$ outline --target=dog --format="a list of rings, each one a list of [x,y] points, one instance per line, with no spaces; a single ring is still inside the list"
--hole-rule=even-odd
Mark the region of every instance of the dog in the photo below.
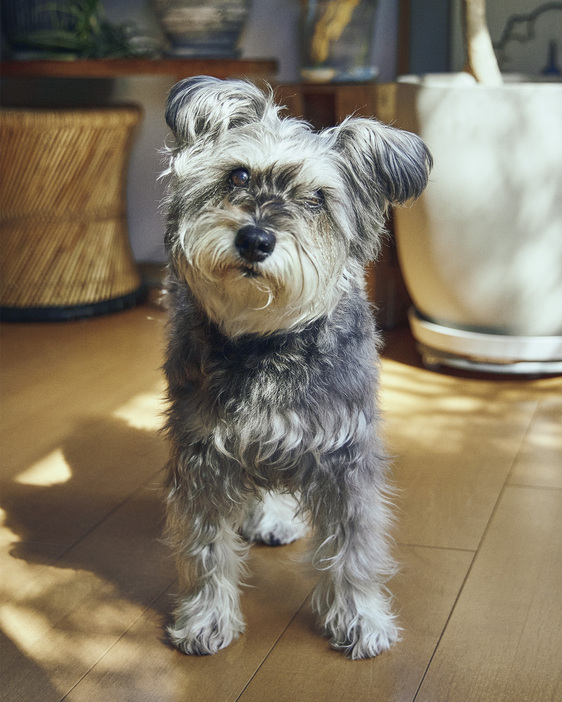
[[[308,123],[281,115],[270,87],[263,91],[250,82],[200,77],[183,80],[171,89],[165,117],[174,139],[168,147],[166,248],[169,256],[169,337],[165,364],[168,406],[165,430],[171,447],[165,487],[167,496],[167,537],[177,561],[180,592],[174,622],[168,629],[172,644],[186,654],[213,654],[238,638],[245,629],[240,607],[239,584],[249,543],[288,544],[311,530],[311,559],[320,577],[312,601],[333,647],[354,659],[377,656],[400,637],[386,584],[395,569],[388,532],[393,517],[387,482],[387,461],[380,435],[380,413],[376,402],[378,337],[364,285],[364,265],[377,255],[389,207],[420,195],[427,183],[432,158],[420,138],[370,119],[349,117],[338,126],[316,133]]]

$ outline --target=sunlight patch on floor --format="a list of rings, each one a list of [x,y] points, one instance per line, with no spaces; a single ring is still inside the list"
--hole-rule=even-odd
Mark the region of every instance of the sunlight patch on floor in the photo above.
[[[144,607],[118,594],[115,585],[104,578],[84,570],[29,562],[18,558],[3,558],[3,575],[0,590],[0,629],[23,654],[49,673],[51,680],[56,683],[58,675],[65,670],[83,666],[85,669],[100,655],[121,636],[142,613]]]
[[[164,401],[160,394],[148,393],[141,393],[114,411],[113,416],[123,420],[133,428],[151,431],[158,431],[162,426],[165,407]]]
[[[42,459],[31,466],[15,478],[15,482],[26,485],[41,486],[51,486],[64,483],[70,480],[72,476],[72,471],[65,458],[61,448],[55,450]]]

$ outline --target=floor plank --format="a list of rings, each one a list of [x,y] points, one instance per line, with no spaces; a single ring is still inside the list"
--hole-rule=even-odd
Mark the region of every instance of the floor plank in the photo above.
[[[186,656],[166,646],[162,640],[162,625],[169,617],[172,590],[164,594],[134,625],[75,688],[68,698],[72,702],[110,699],[114,702],[165,702],[169,701],[226,702],[237,700],[249,680],[267,657],[307,597],[313,583],[292,561],[302,554],[304,543],[280,548],[253,545],[249,562],[250,576],[242,595],[242,608],[248,628],[242,638],[214,656],[204,657]]]
[[[162,360],[164,312],[148,305],[111,316],[67,324],[0,325],[2,398],[0,503],[3,519],[0,535],[1,700],[13,702],[72,700],[94,702],[282,700],[422,700],[540,702],[561,697],[558,653],[561,649],[559,524],[562,480],[562,379],[496,378],[423,369],[407,329],[389,333],[382,368],[382,401],[398,490],[399,522],[396,534],[403,570],[391,583],[405,632],[402,643],[373,661],[351,662],[333,651],[319,634],[307,600],[314,580],[289,561],[304,549],[304,543],[281,549],[251,548],[250,586],[242,592],[247,631],[239,641],[212,658],[188,658],[167,647],[161,632],[171,610],[175,575],[167,550],[160,540],[163,512],[159,486],[167,449],[158,432],[162,419]]]
[[[404,568],[391,584],[403,629],[403,640],[389,651],[372,660],[350,661],[330,648],[328,641],[318,635],[316,624],[309,607],[304,607],[292,623],[287,632],[250,683],[241,698],[241,702],[262,702],[269,699],[278,702],[293,702],[297,700],[336,700],[340,702],[363,702],[369,700],[384,700],[389,702],[413,699],[445,624],[473,557],[473,553],[450,550],[404,547],[398,554]]]
[[[64,437],[59,447],[49,454],[49,470],[62,470],[61,466],[68,470],[68,478],[54,484],[30,483],[36,463],[23,473],[22,482],[17,478],[2,485],[2,506],[7,515],[5,524],[16,534],[19,542],[56,543],[68,548],[96,525],[164,465],[166,453],[163,443],[154,433],[134,428],[115,418],[91,417],[79,423],[72,433]]]
[[[165,461],[166,448],[156,432],[161,424],[161,365],[163,313],[145,306],[119,315],[66,324],[3,324],[1,336],[2,410],[1,450],[2,568],[0,622],[6,635],[3,640],[1,699],[11,700],[59,699],[86,673],[174,576],[170,566],[163,581],[154,548],[161,534],[162,506],[154,481]],[[135,546],[145,546],[135,559]]]
[[[562,488],[562,390],[560,395],[543,397],[539,404],[509,477],[510,484]]]
[[[560,526],[562,522],[562,491],[515,487],[507,487],[503,495],[420,692],[415,702],[434,702],[440,700],[451,702],[553,702],[562,698],[562,544],[560,538]]]
[[[0,484],[2,507],[7,515],[6,525],[17,535],[17,540],[71,545],[152,475],[165,462],[165,446],[156,435],[161,419],[163,385],[159,368],[162,362],[163,312],[146,307],[128,311],[124,314],[65,324],[2,325],[1,377],[3,390],[1,440],[2,474]],[[147,406],[143,425],[142,400]]]
[[[401,490],[399,497],[400,515],[397,539],[403,543],[453,548],[476,549],[535,412],[538,402],[533,393],[514,395],[511,386],[498,386],[492,382],[451,377],[385,360],[384,365],[382,403],[389,415],[386,428],[389,446],[394,459],[394,477]]]
[[[161,539],[162,507],[156,485],[152,482],[115,510],[94,530],[63,555],[51,562],[42,544],[20,542],[11,550],[10,569],[4,582],[5,603],[0,612],[2,624],[19,647],[20,656],[3,662],[10,684],[3,692],[6,700],[16,699],[15,692],[23,700],[40,700],[43,677],[47,674],[55,690],[53,699],[61,699],[112,647],[163,591],[169,587],[175,576],[173,564]]]
[[[47,455],[71,434],[79,433],[81,421],[109,414],[141,390],[161,392],[162,382],[160,368],[162,361],[164,316],[161,310],[141,307],[116,315],[77,322],[45,324],[2,324],[0,336],[0,373],[2,393],[2,421],[0,429],[4,478],[13,477],[33,463]]]

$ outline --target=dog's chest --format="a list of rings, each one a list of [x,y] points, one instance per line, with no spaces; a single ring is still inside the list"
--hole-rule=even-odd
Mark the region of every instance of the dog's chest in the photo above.
[[[220,370],[208,387],[210,398],[215,407],[212,437],[219,450],[223,448],[252,474],[266,476],[268,481],[272,481],[280,466],[286,471],[311,450],[324,450],[326,443],[326,388],[322,386],[319,361],[311,363],[302,350],[260,347],[252,349],[239,349],[231,356],[223,357]],[[333,417],[340,413],[334,407]]]
[[[341,346],[332,345],[328,348],[318,340],[318,335],[312,329],[308,334],[283,338],[249,338],[215,347],[210,355],[202,393],[209,409],[208,419],[205,423],[216,446],[247,466],[291,466],[304,455],[319,455],[354,442],[359,432],[364,432],[373,420],[372,368],[366,367],[358,357],[353,364],[347,364]]]
[[[289,343],[282,339],[270,339],[251,338],[223,345],[212,354],[213,359],[209,365],[213,368],[207,387],[221,411],[227,414],[231,421],[250,413],[258,413],[262,415],[276,411],[292,409],[305,414],[311,397],[319,392],[328,379],[326,363],[315,344],[307,340]]]

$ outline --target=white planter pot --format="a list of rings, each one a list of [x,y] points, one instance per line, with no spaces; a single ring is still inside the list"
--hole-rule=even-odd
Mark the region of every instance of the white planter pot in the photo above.
[[[478,86],[466,73],[400,78],[397,93],[397,125],[421,135],[435,158],[429,186],[417,203],[396,212],[396,235],[401,268],[416,310],[411,314],[412,329],[429,363],[442,363],[510,372],[556,372],[562,370],[562,83],[509,82],[499,87]]]

